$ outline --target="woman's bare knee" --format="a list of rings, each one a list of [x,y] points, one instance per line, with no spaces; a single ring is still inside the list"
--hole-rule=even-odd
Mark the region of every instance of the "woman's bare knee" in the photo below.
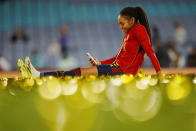
[[[98,71],[96,66],[91,66],[89,67],[81,67],[81,75],[84,76],[88,76],[93,75],[98,76]]]

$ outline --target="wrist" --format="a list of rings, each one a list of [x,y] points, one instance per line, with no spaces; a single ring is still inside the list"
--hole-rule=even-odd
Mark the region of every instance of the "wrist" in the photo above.
[[[101,62],[99,61],[98,60],[97,65],[101,65]]]

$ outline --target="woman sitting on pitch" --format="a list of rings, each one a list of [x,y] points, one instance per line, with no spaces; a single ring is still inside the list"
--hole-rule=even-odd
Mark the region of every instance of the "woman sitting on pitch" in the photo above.
[[[135,75],[138,71],[142,64],[144,60],[145,52],[148,55],[157,73],[160,73],[160,66],[151,45],[151,35],[147,17],[144,11],[141,7],[126,7],[121,10],[119,15],[118,18],[118,23],[120,24],[120,28],[123,32],[125,34],[122,45],[115,57],[106,60],[100,61],[95,58],[89,57],[89,61],[91,62],[92,66],[88,67],[81,67],[68,71],[45,72],[40,72],[35,69],[32,65],[28,56],[27,58],[26,56],[25,63],[24,65],[21,59],[19,59],[18,63],[19,69],[22,74],[23,77],[41,77],[50,75],[58,77],[65,76],[86,76],[93,75],[97,76],[106,75],[132,74]]]

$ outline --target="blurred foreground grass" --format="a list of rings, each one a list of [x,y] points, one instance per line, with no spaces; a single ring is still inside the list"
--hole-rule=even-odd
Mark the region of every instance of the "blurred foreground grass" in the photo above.
[[[175,131],[196,131],[196,75],[164,75],[159,76],[138,74],[137,76],[127,75],[111,77],[96,77],[92,76],[88,77],[73,77],[58,78],[53,77],[35,78],[30,78],[26,79],[20,78],[0,78],[0,131],[60,131],[125,131]]]

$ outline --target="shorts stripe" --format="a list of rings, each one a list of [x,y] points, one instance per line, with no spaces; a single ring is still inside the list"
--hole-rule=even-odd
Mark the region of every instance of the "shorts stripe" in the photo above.
[[[98,76],[105,75],[113,75],[111,76],[116,75],[124,74],[124,73],[120,67],[115,61],[114,63],[110,64],[97,65],[98,72]]]

